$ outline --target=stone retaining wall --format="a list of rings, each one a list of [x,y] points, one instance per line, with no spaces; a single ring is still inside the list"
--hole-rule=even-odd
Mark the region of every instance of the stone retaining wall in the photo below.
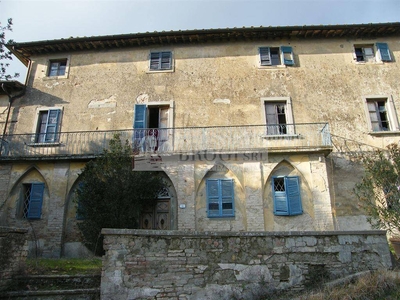
[[[117,229],[103,229],[105,254],[103,261],[103,272],[101,282],[101,299],[236,299],[254,299],[273,290],[289,288],[301,289],[323,278],[333,279],[365,270],[391,269],[391,257],[384,231],[343,232],[276,232],[272,233],[260,232],[202,232],[156,231]]]
[[[28,252],[27,239],[26,235],[27,231],[26,229],[22,229],[5,227],[0,227],[0,291],[6,289],[8,285],[11,281],[12,277],[17,274],[23,266],[25,262]]]

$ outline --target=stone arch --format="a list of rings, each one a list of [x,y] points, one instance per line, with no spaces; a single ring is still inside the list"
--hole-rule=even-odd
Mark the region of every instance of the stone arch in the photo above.
[[[264,214],[264,219],[265,229],[269,231],[292,231],[315,230],[314,223],[315,216],[313,199],[311,190],[305,176],[295,166],[283,158],[273,169],[268,176],[264,185],[263,192]],[[275,176],[298,176],[300,180],[300,191],[303,210],[303,214],[295,216],[278,216],[274,215],[273,210],[274,209],[273,202],[272,179]]]
[[[218,231],[242,231],[246,230],[246,217],[245,196],[244,189],[239,179],[229,167],[221,162],[218,162],[211,166],[208,166],[208,170],[206,171],[201,179],[196,190],[195,199],[196,230],[201,231],[207,231],[211,230]],[[234,183],[235,216],[227,218],[215,218],[211,219],[207,217],[207,208],[206,185],[207,179],[221,179],[224,178],[228,178],[233,179]]]
[[[10,213],[9,216],[11,218],[22,219],[19,215],[18,211],[22,209],[21,203],[23,196],[23,185],[28,183],[41,182],[45,184],[45,189],[43,197],[42,212],[42,220],[47,215],[48,200],[50,196],[49,187],[48,183],[41,171],[37,166],[33,165],[25,170],[17,179],[13,184],[7,197],[8,201],[8,209]]]
[[[66,207],[65,214],[63,240],[63,255],[67,257],[80,257],[90,255],[90,253],[82,242],[83,240],[78,227],[78,223],[82,221],[77,219],[76,210],[76,205],[74,200],[77,194],[75,194],[81,180],[80,176],[78,176],[71,186],[66,199]],[[171,180],[167,174],[162,171],[162,177],[166,184],[162,194],[163,199],[169,198],[169,211],[170,229],[177,229],[177,196],[175,188]]]

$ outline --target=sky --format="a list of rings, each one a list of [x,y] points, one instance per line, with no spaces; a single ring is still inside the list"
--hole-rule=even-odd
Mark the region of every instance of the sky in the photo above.
[[[13,19],[13,32],[6,32],[6,39],[12,39],[17,42],[23,42],[78,37],[123,34],[143,32],[198,29],[271,26],[314,25],[350,24],[400,22],[400,0],[94,0],[0,0],[0,23],[5,26],[8,17]],[[15,71],[21,74],[19,81],[24,82],[26,70],[19,62],[14,60],[9,70],[9,74]]]

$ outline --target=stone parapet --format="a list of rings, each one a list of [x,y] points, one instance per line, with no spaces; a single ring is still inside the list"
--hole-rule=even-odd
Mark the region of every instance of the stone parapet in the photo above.
[[[101,299],[214,299],[217,294],[219,299],[231,299],[237,297],[244,299],[253,299],[272,290],[289,288],[302,289],[307,285],[323,278],[333,279],[363,271],[391,268],[391,259],[385,231],[317,232],[203,232],[155,231],[118,229],[103,229],[105,254],[103,261],[103,268],[101,284]]]

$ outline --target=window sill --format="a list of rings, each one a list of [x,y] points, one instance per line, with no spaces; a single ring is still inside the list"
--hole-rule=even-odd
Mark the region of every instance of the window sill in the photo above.
[[[385,63],[381,61],[370,62],[360,61],[356,62],[358,61],[353,62],[357,65],[382,65]]]
[[[260,66],[259,64],[258,69],[271,70],[284,69],[288,67],[287,65],[278,65],[264,66]]]
[[[34,147],[56,147],[61,146],[61,143],[59,142],[53,142],[51,143],[30,143],[26,144],[27,146]]]
[[[67,75],[59,76],[48,76],[41,78],[45,81],[55,80],[64,79],[68,79],[68,73]]]
[[[150,70],[146,71],[147,74],[160,73],[173,73],[174,71],[174,69],[170,69],[166,70]]]
[[[215,219],[225,220],[229,219],[234,220],[235,218],[235,216],[206,216],[210,219],[217,220]]]
[[[372,136],[378,136],[376,137],[382,136],[399,135],[400,135],[400,130],[396,130],[398,131],[372,131],[367,133]]]
[[[265,139],[271,139],[288,138],[300,138],[300,135],[298,134],[281,134],[279,135],[262,135],[261,137]]]

